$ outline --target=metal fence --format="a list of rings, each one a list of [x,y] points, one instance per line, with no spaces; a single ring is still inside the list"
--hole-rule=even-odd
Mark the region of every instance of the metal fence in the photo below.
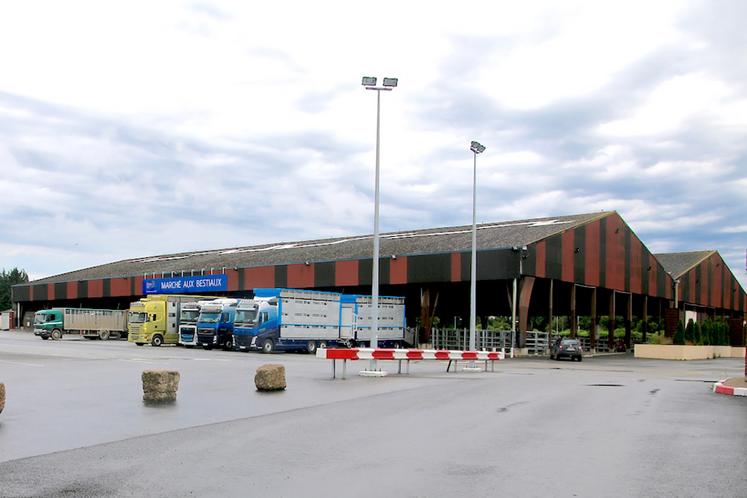
[[[469,350],[469,329],[441,329],[433,328],[432,333],[432,340],[434,349],[461,350]],[[476,350],[504,349],[508,351],[511,346],[511,331],[487,330],[476,330]],[[550,346],[559,336],[539,331],[527,331],[526,347],[529,355],[549,355]],[[608,352],[607,335],[597,337],[595,352]],[[591,351],[590,337],[577,337],[585,351]]]
[[[432,341],[434,349],[463,350],[469,350],[469,329],[440,329],[434,328],[432,331]],[[511,347],[511,331],[485,330],[476,330],[476,349],[479,350],[499,350],[503,348],[507,350]]]
[[[607,335],[597,337],[595,351],[598,352],[609,352],[609,349],[607,341],[608,339]],[[591,341],[589,337],[578,336],[576,339],[579,341],[584,351],[589,352],[591,351]],[[561,336],[556,335],[552,335],[550,339],[550,345]]]

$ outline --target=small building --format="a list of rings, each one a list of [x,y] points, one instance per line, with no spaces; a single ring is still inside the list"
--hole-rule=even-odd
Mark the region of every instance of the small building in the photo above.
[[[14,328],[14,311],[12,310],[8,310],[0,312],[0,330],[9,330]]]

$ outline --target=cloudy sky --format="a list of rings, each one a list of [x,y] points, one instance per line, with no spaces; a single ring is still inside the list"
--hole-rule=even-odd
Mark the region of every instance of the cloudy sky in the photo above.
[[[718,249],[745,286],[747,220],[747,2],[731,1],[367,2],[126,2],[32,1],[0,2],[0,268],[23,267],[33,279],[120,259],[165,253],[372,232],[376,96],[359,85],[361,75],[399,77],[399,88],[382,96],[382,231],[471,224],[472,157],[468,147],[473,138],[488,146],[478,162],[478,222],[486,222],[617,209],[653,252]]]

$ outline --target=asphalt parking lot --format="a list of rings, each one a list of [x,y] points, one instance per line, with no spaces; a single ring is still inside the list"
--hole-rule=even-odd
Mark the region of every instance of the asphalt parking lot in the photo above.
[[[1,332],[0,337],[0,381],[7,385],[7,404],[0,418],[0,496],[425,496],[747,496],[747,399],[712,394],[710,382],[743,373],[743,359],[679,362],[634,359],[627,355],[586,358],[583,363],[551,361],[543,358],[505,360],[496,365],[496,373],[445,373],[445,363],[413,363],[410,375],[363,379],[353,374],[365,365],[348,365],[348,380],[330,380],[330,363],[307,355],[246,353],[143,347],[120,341],[42,341],[29,333]],[[158,407],[143,405],[140,373],[147,368],[176,368],[182,375],[177,403]],[[265,394],[254,391],[253,374],[258,365],[269,362],[285,364],[289,388],[284,392]],[[394,373],[396,364],[382,365]]]

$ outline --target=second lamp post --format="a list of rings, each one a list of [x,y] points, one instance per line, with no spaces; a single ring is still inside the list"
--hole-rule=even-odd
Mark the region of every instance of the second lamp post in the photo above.
[[[476,174],[476,159],[478,154],[483,153],[486,147],[476,141],[472,141],[470,149],[473,153],[474,158],[473,167],[473,203],[472,238],[471,265],[470,310],[470,321],[469,344],[469,351],[476,351],[476,268],[477,264],[476,259]],[[470,363],[473,367],[474,362]]]

